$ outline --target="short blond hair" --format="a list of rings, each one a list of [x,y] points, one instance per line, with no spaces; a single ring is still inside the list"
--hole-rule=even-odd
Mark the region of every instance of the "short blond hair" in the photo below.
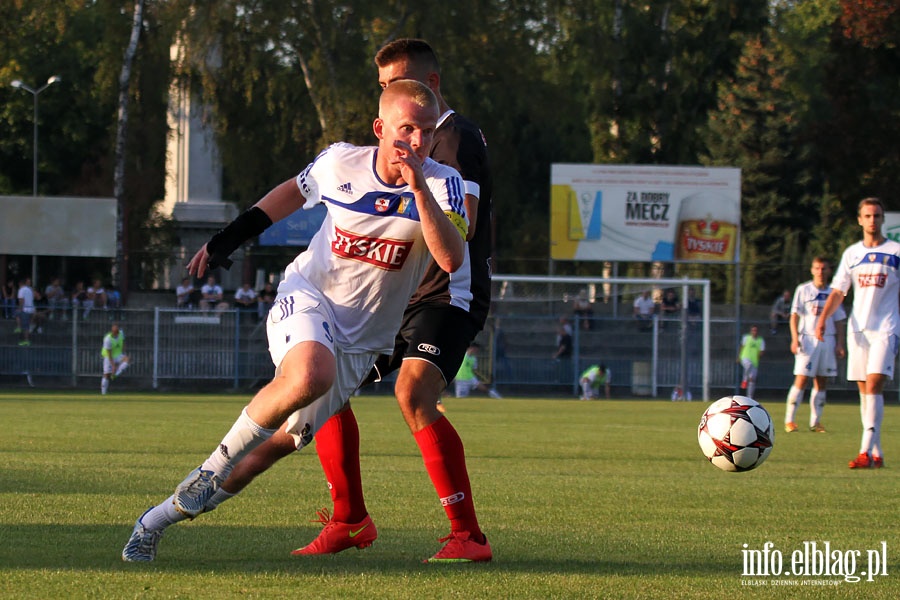
[[[434,108],[434,110],[439,111],[439,104],[437,99],[433,92],[424,84],[415,80],[407,79],[401,79],[393,82],[383,90],[379,102],[379,116],[383,117],[384,109],[388,103],[392,103],[398,98],[403,97],[407,98],[420,107],[425,108]]]
[[[885,210],[884,204],[880,198],[876,197],[868,197],[861,200],[858,205],[857,214],[859,215],[863,207],[867,205],[874,206],[878,206],[881,210],[882,214],[884,214]]]

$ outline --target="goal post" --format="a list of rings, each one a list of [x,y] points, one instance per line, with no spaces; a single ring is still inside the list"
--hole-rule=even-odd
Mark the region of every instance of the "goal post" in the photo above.
[[[602,322],[609,325],[609,337],[584,335],[597,353],[624,360],[626,352],[617,350],[628,337],[633,337],[635,352],[648,352],[640,362],[650,373],[644,373],[650,396],[659,397],[661,387],[673,387],[673,399],[687,399],[693,381],[703,401],[710,399],[711,365],[710,353],[711,321],[710,280],[689,278],[657,278],[565,276],[493,275],[492,280],[493,317],[505,321],[512,315],[544,315],[546,319],[571,316],[576,301],[586,301],[595,308],[603,310]],[[665,318],[655,315],[652,320],[649,339],[644,334],[624,335],[631,330],[633,298],[648,289],[656,295],[657,306],[662,290],[674,289],[680,303],[680,315]],[[700,315],[688,317],[688,301],[695,292]],[[577,388],[577,374],[581,365],[573,364],[570,374],[573,388]],[[574,326],[586,325],[585,330],[590,331],[590,323],[584,323],[576,310]],[[687,372],[696,362],[698,350],[700,373]],[[679,335],[675,336],[666,328],[673,325]],[[661,369],[664,365],[666,374],[661,382]],[[623,385],[616,381],[613,371],[613,385]]]

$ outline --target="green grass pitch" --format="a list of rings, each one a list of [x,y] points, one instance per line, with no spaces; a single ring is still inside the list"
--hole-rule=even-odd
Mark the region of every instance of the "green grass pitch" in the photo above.
[[[185,474],[211,453],[248,399],[247,395],[90,394],[3,392],[0,403],[0,598],[667,598],[900,598],[900,493],[900,411],[891,398],[886,409],[884,439],[886,469],[851,472],[846,464],[857,452],[860,431],[858,407],[846,404],[826,407],[827,434],[782,433],[783,403],[765,402],[777,425],[774,451],[755,472],[723,473],[704,460],[696,441],[696,426],[706,404],[624,400],[585,402],[544,399],[447,399],[448,415],[464,439],[479,517],[495,551],[493,563],[473,565],[424,565],[421,560],[437,551],[448,526],[414,443],[391,397],[377,396],[353,399],[362,437],[362,466],[368,506],[381,534],[372,548],[322,557],[291,558],[289,551],[312,540],[321,526],[310,522],[316,510],[331,503],[313,447],[282,461],[239,496],[212,513],[171,528],[161,540],[158,560],[149,564],[124,564],[119,555],[136,518],[148,507],[165,499]],[[848,582],[842,577],[744,576],[747,550],[761,550],[771,541],[769,561],[781,554],[785,570],[806,542],[829,547],[844,566],[858,549],[857,573],[866,570],[868,551],[883,550],[887,560],[873,581]]]

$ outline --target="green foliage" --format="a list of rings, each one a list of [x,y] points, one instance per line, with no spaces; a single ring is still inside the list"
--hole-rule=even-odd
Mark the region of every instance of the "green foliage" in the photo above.
[[[70,393],[5,393],[0,396],[0,421],[17,425],[0,430],[0,511],[4,544],[0,545],[0,595],[11,598],[253,598],[284,597],[287,590],[303,590],[317,598],[757,598],[760,590],[744,588],[742,550],[772,542],[789,568],[791,552],[809,541],[843,551],[863,550],[857,570],[864,570],[865,551],[888,541],[888,574],[867,582],[792,587],[790,598],[896,598],[900,592],[894,557],[897,527],[883,517],[898,512],[896,468],[861,473],[845,468],[858,447],[858,408],[852,404],[829,404],[829,434],[777,434],[772,455],[757,471],[736,474],[720,472],[703,458],[696,441],[696,427],[705,404],[638,400],[591,402],[543,399],[447,400],[448,413],[463,439],[480,521],[496,554],[492,564],[435,566],[419,562],[440,547],[436,539],[447,532],[446,518],[393,398],[373,395],[353,400],[361,432],[361,463],[368,508],[379,528],[379,538],[371,548],[323,557],[291,558],[289,551],[315,537],[320,527],[308,521],[330,500],[314,448],[285,459],[216,511],[170,528],[160,542],[158,560],[149,564],[123,564],[119,555],[135,520],[150,504],[164,500],[179,480],[212,450],[247,400],[247,395],[86,394]],[[776,579],[839,581],[837,577],[760,577],[772,588]],[[898,444],[896,429],[887,428],[883,439],[886,449]],[[783,418],[782,400],[767,405],[777,423]],[[887,406],[886,422],[896,422],[896,406]],[[879,501],[862,502],[860,493]]]
[[[900,81],[900,13],[894,3],[845,0],[606,1],[464,0],[455,3],[351,0],[342,2],[153,0],[146,2],[145,23],[130,90],[132,115],[127,143],[126,190],[133,280],[152,279],[141,265],[143,249],[167,236],[153,234],[153,205],[164,195],[168,92],[172,82],[191,75],[217,134],[224,197],[244,208],[277,183],[297,173],[324,145],[340,140],[369,144],[377,92],[373,54],[386,41],[401,36],[424,37],[433,43],[442,61],[442,90],[451,106],[480,123],[488,140],[495,180],[496,272],[545,272],[549,250],[549,173],[552,162],[737,165],[743,169],[745,258],[745,302],[769,301],[773,291],[790,285],[813,253],[838,256],[841,243],[855,239],[854,204],[865,194],[892,198],[900,168],[900,113],[894,100]],[[63,80],[40,96],[40,192],[57,195],[111,195],[118,78],[131,21],[132,0],[10,0],[0,8],[0,194],[28,194],[31,188],[32,98],[7,84],[17,78],[32,86],[59,74]],[[182,61],[170,62],[170,48],[178,41],[186,51]],[[598,269],[599,265],[562,265],[559,270]],[[727,272],[716,285],[732,286]]]

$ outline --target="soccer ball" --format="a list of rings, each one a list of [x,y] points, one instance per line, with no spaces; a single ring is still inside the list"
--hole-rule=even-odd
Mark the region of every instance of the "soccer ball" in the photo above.
[[[752,470],[764,462],[772,450],[774,439],[774,427],[771,417],[763,406],[751,398],[744,396],[728,396],[718,400],[708,407],[703,414],[698,427],[698,441],[703,453],[712,464],[725,471],[736,472]]]

